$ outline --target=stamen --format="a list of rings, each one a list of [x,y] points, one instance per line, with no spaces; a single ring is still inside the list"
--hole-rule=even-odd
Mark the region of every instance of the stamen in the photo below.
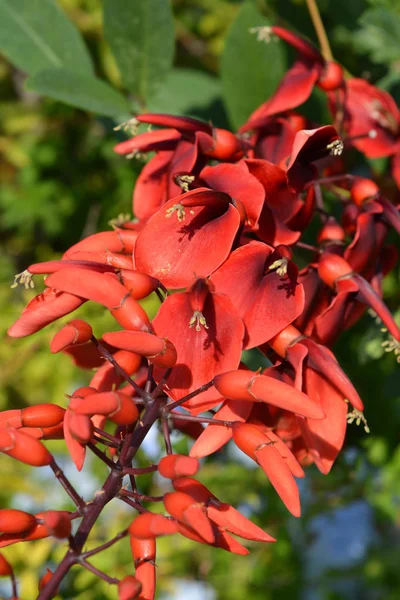
[[[137,135],[138,130],[140,123],[134,116],[133,118],[129,119],[129,120],[122,123],[113,128],[115,132],[116,131],[120,131],[120,130],[129,132],[133,136]]]
[[[108,225],[115,229],[120,227],[124,225],[126,223],[131,221],[131,215],[128,213],[120,213],[117,217],[112,219],[108,221]]]
[[[344,146],[343,142],[341,139],[337,139],[332,142],[325,147],[330,151],[331,155],[335,156],[339,156],[342,154]]]
[[[256,34],[258,42],[264,42],[268,44],[272,41],[278,41],[279,38],[272,32],[272,27],[266,26],[259,26],[255,27],[249,28],[249,32],[252,34]]]
[[[287,271],[288,263],[288,259],[284,257],[281,258],[273,262],[268,268],[268,270],[276,270],[276,271],[279,276],[283,276],[286,275]]]
[[[176,180],[179,185],[184,192],[189,192],[189,185],[195,180],[195,176],[191,175],[182,175],[176,177]]]
[[[206,329],[210,329],[207,325],[206,320],[204,316],[201,312],[196,310],[191,318],[189,322],[189,328],[193,328],[196,324],[195,330],[199,332],[201,331],[201,326],[202,326]]]
[[[178,203],[166,210],[166,218],[170,218],[174,212],[177,212],[177,217],[179,222],[182,222],[185,218],[186,215],[184,206],[183,205]]]
[[[24,285],[24,286],[26,290],[30,289],[34,289],[35,286],[32,277],[34,276],[26,270],[24,270],[24,271],[14,276],[14,283],[9,287],[14,288],[18,287],[19,284]]]
[[[347,414],[347,417],[346,417],[348,424],[352,424],[355,420],[356,425],[358,426],[362,423],[364,427],[364,431],[367,433],[370,433],[370,430],[368,426],[367,421],[363,413],[357,409],[353,408],[353,410]]]

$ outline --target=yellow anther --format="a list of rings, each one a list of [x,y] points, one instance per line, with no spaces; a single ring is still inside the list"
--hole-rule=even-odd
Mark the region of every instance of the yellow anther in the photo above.
[[[190,320],[189,323],[189,328],[191,328],[195,326],[196,331],[201,331],[201,326],[202,326],[206,329],[210,329],[207,325],[206,320],[203,314],[199,311],[194,311],[193,315]]]
[[[9,287],[14,288],[18,287],[19,284],[24,285],[24,286],[26,290],[30,289],[34,289],[35,286],[32,277],[34,276],[26,270],[14,276],[14,283]]]
[[[253,34],[256,34],[257,40],[257,41],[262,42],[269,43],[273,40],[274,41],[278,41],[278,37],[274,34],[271,27],[267,26],[258,26],[250,28],[249,27],[249,32]]]
[[[137,134],[140,123],[140,122],[134,117],[114,127],[114,131],[117,131],[121,130],[123,131],[127,131],[134,136]]]
[[[343,142],[341,139],[337,139],[332,142],[325,147],[330,151],[331,155],[335,156],[339,156],[342,154],[344,146]]]
[[[189,185],[195,180],[195,176],[189,175],[181,175],[176,178],[177,182],[180,186],[181,188],[184,192],[188,192],[189,190]]]
[[[347,414],[347,420],[348,424],[352,424],[355,420],[356,425],[358,426],[362,423],[364,427],[364,429],[366,433],[370,433],[370,430],[368,426],[367,421],[363,413],[357,409],[353,408],[353,410]]]
[[[268,267],[268,270],[276,270],[277,274],[280,276],[284,276],[287,272],[288,263],[288,259],[284,257],[282,257],[282,258],[275,261]]]
[[[183,205],[178,203],[174,205],[170,208],[166,210],[166,218],[170,218],[171,217],[173,213],[177,212],[177,217],[179,222],[182,222],[185,218],[186,212],[185,214],[185,209]]]
[[[128,222],[131,221],[131,215],[128,213],[120,213],[117,217],[112,219],[108,221],[108,225],[110,225],[114,229],[122,226]]]

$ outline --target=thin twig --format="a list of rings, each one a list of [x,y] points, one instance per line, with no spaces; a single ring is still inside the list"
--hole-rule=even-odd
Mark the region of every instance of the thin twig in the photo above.
[[[149,501],[158,502],[163,500],[164,496],[150,496],[142,494],[138,492],[133,492],[129,490],[122,488],[119,493],[119,497],[125,496],[133,498],[136,500],[145,501]]]
[[[97,576],[105,581],[110,584],[117,584],[119,583],[119,579],[110,577],[105,573],[92,565],[85,560],[79,560],[79,564],[80,564],[88,570]]]
[[[134,468],[128,467],[124,467],[122,471],[124,475],[139,475],[146,474],[154,472],[158,470],[158,465],[150,465],[147,467],[136,467],[138,468],[132,467]]]
[[[201,423],[210,424],[221,425],[227,427],[232,427],[235,421],[228,421],[212,418],[208,418],[199,416],[187,415],[180,413],[172,412],[169,416],[175,419],[180,420],[184,420],[192,422],[197,422]]]
[[[162,422],[162,431],[164,439],[167,454],[169,455],[173,454],[172,444],[171,443],[168,419],[164,419]]]
[[[116,468],[116,464],[112,460],[107,457],[105,453],[98,449],[93,443],[88,443],[87,446],[93,453],[105,463],[108,467],[112,469]]]
[[[166,413],[170,412],[176,408],[189,400],[194,397],[202,393],[207,390],[214,385],[213,379],[211,381],[203,385],[196,390],[188,394],[177,401],[167,405],[164,408],[164,412]]]
[[[81,498],[77,492],[74,487],[67,478],[62,470],[53,458],[51,463],[49,465],[57,479],[60,483],[71,499],[74,503],[81,511],[86,505],[85,501]]]
[[[316,0],[306,0],[307,5],[319,42],[322,54],[326,61],[333,61],[333,56],[325,28],[322,21],[319,10],[317,5]]]
[[[112,354],[100,343],[94,335],[91,338],[92,343],[94,344],[102,356],[112,364],[117,372],[134,388],[136,392],[142,399],[144,403],[148,403],[151,398],[148,393],[141,389],[138,385],[126,372],[118,363],[114,358]]]
[[[89,551],[82,553],[81,556],[84,559],[86,559],[93,555],[94,555],[108,548],[113,545],[121,539],[127,536],[128,534],[128,529],[125,529],[118,534],[113,538],[107,542]]]

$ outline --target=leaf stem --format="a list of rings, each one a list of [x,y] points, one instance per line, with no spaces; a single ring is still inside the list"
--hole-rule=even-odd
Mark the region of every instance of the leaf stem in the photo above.
[[[317,35],[323,57],[328,61],[333,61],[333,56],[329,42],[324,25],[321,18],[320,13],[316,0],[306,0],[307,7]]]

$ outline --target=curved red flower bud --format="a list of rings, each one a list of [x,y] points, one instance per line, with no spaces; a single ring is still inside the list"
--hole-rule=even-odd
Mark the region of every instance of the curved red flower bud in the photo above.
[[[299,493],[295,480],[290,469],[285,460],[274,446],[275,442],[270,440],[266,434],[259,430],[255,425],[239,423],[233,425],[233,438],[236,445],[245,453],[259,464],[269,479],[288,510],[295,516],[299,517],[301,512]]]
[[[190,451],[189,455],[198,458],[210,455],[218,450],[232,438],[232,428],[221,424],[215,424],[211,423],[200,433]],[[252,408],[252,403],[248,401],[241,401],[227,400],[215,414],[213,418],[224,421],[238,421],[243,422],[247,420]]]
[[[155,595],[156,574],[155,570],[156,548],[156,543],[154,539],[140,539],[134,538],[131,534],[130,539],[130,543],[132,555],[136,571],[135,575],[138,581],[142,582],[142,587],[141,598],[144,600],[153,600]]]
[[[103,264],[114,268],[112,270],[123,269],[132,270],[134,267],[132,257],[121,253],[114,253],[108,250],[102,253],[98,252],[78,251],[68,255],[72,257],[74,261],[90,262]]]
[[[68,422],[68,429],[73,439],[80,443],[85,445],[89,443],[92,439],[94,431],[94,426],[89,416],[82,414],[78,414],[72,411],[69,411]]]
[[[327,245],[336,244],[341,245],[344,243],[346,235],[344,230],[339,224],[334,217],[328,217],[322,228],[319,232],[317,238],[318,244],[323,245]]]
[[[364,178],[357,178],[354,182],[351,187],[351,199],[357,206],[361,207],[363,203],[371,199],[375,199],[379,196],[380,190],[376,183],[370,179]]]
[[[209,544],[215,543],[215,537],[212,525],[206,514],[204,503],[195,501],[192,497],[185,493],[181,492],[171,492],[164,495],[164,504],[167,511],[178,521],[191,528]]]
[[[93,376],[90,382],[90,386],[94,388],[99,392],[110,391],[115,387],[119,387],[124,380],[121,375],[117,373],[113,365],[107,361],[99,368]],[[140,366],[141,362],[141,357],[137,354],[124,350],[120,350],[113,352],[113,356],[116,361],[125,372],[129,375],[136,373]]]
[[[63,426],[63,422],[58,423],[60,424],[54,426],[48,427],[34,427],[36,428],[29,427],[25,427],[19,428],[21,432],[40,440],[57,440],[64,439]]]
[[[330,91],[334,91],[341,87],[344,83],[343,70],[341,66],[337,63],[333,61],[327,61],[325,64],[317,82],[317,86],[326,92]]]
[[[31,514],[20,510],[12,509],[0,509],[0,533],[18,534],[22,534],[30,531],[36,526],[37,522],[35,517]]]
[[[19,535],[7,534],[0,535],[0,548],[8,546],[22,541],[25,542],[41,539],[54,535],[46,526],[43,521],[47,514],[56,513],[60,516],[55,520],[62,525],[60,525],[60,532],[65,526],[65,519],[71,520],[73,518],[71,513],[67,511],[46,511],[34,515],[37,521],[36,526],[29,533],[22,536]]]
[[[132,600],[139,599],[142,589],[142,585],[140,581],[133,576],[126,576],[119,582],[118,587],[118,600]]]
[[[212,126],[208,123],[194,118],[158,113],[148,113],[142,114],[136,116],[137,121],[141,123],[145,123],[153,125],[173,128],[184,133],[194,133],[202,131],[212,136]]]
[[[63,511],[48,511],[41,513],[41,517],[37,517],[38,522],[46,528],[48,532],[48,535],[61,539],[66,538],[70,535],[71,531],[71,516],[69,512]]]
[[[181,133],[175,129],[167,128],[168,129],[150,131],[139,134],[114,146],[114,152],[121,155],[130,155],[136,152],[146,153],[148,152],[174,149],[181,138]]]
[[[115,347],[130,351],[146,357],[156,366],[163,368],[170,368],[175,365],[177,358],[176,350],[173,344],[166,338],[161,338],[149,333],[128,331],[106,333],[102,336],[104,340]]]
[[[11,564],[10,564],[4,556],[0,552],[0,576],[7,576],[12,575],[13,571]]]
[[[202,502],[206,504],[207,508],[207,516],[222,530],[226,529],[234,534],[247,539],[265,542],[277,541],[270,536],[259,527],[242,515],[233,507],[227,504],[220,502],[205,486],[196,480],[189,477],[182,477],[173,481],[174,490],[183,492],[189,495],[198,502]]]
[[[175,519],[172,519],[159,514],[149,513],[141,514],[133,520],[128,529],[130,536],[144,540],[155,538],[160,536],[173,534],[178,531],[178,525]]]
[[[69,452],[75,465],[79,471],[82,469],[86,454],[86,446],[74,438],[70,430],[70,428],[73,412],[67,409],[64,419],[64,437]],[[93,394],[97,394],[98,390],[93,387],[83,387],[76,389],[72,396],[73,399],[83,399]],[[77,436],[79,436],[82,430],[80,428]]]
[[[9,337],[22,337],[30,335],[38,331],[53,322],[79,308],[86,300],[71,293],[65,293],[49,287],[30,301],[22,313],[21,317],[9,328],[8,333]]]
[[[214,528],[215,541],[212,545],[238,555],[245,555],[250,554],[248,550],[234,538],[224,531],[218,529],[216,525]],[[208,544],[194,529],[182,523],[178,523],[179,533],[185,537],[198,543],[204,544]]]
[[[92,300],[107,307],[110,311],[112,315],[124,328],[142,331],[151,331],[151,326],[145,311],[118,280],[116,276],[111,274],[103,274],[83,269],[71,268],[63,271],[51,274],[46,280],[45,284],[65,292],[77,291],[81,296],[87,300]]]
[[[48,567],[45,574],[40,578],[38,586],[39,591],[40,591],[45,587],[52,577],[53,573]],[[58,594],[58,587],[55,592],[53,597]]]
[[[83,251],[99,253],[108,251],[112,252],[121,253],[132,254],[136,241],[138,235],[138,231],[125,229],[114,229],[116,230],[102,232],[94,234],[80,241],[68,249],[63,256],[63,260],[68,259],[73,259],[73,254],[79,251]]]
[[[161,459],[158,466],[158,470],[161,475],[166,478],[173,479],[196,474],[199,469],[200,465],[199,461],[195,458],[179,454],[172,454],[166,456]]]
[[[319,406],[314,402],[305,394],[293,388],[287,384],[271,377],[250,371],[239,370],[225,373],[214,377],[214,385],[221,395],[232,400],[239,400],[255,402],[264,402],[303,416],[313,419],[323,419],[325,415]]]
[[[65,409],[57,405],[48,403],[45,403],[28,407],[21,410],[22,422],[23,427],[39,427],[44,428],[57,426],[63,421],[65,413]]]
[[[32,466],[44,466],[49,465],[52,461],[52,456],[50,453],[40,441],[13,428],[0,430],[0,451],[19,461]]]
[[[225,129],[217,128],[213,130],[214,144],[214,148],[203,153],[212,158],[222,161],[239,160],[243,154],[243,149],[244,143],[233,133]]]
[[[350,294],[354,294],[356,299],[371,307],[378,315],[387,328],[390,333],[396,340],[400,340],[400,330],[386,306],[378,295],[368,282],[362,277],[353,271],[351,265],[343,258],[337,255],[327,252],[320,255],[318,265],[318,274],[324,283],[335,290],[339,293]]]
[[[119,277],[122,283],[136,301],[147,297],[159,287],[160,283],[158,280],[144,273],[141,273],[137,271],[122,269],[119,273]]]
[[[112,391],[93,394],[81,399],[76,398],[72,398],[68,408],[78,414],[91,416],[96,414],[105,416],[110,420],[118,425],[126,425],[134,423],[139,418],[139,412],[131,397],[124,393],[117,391]]]
[[[52,353],[57,353],[69,346],[82,344],[88,342],[91,338],[93,334],[91,326],[83,320],[73,320],[68,323],[55,335],[50,343],[50,349]]]

